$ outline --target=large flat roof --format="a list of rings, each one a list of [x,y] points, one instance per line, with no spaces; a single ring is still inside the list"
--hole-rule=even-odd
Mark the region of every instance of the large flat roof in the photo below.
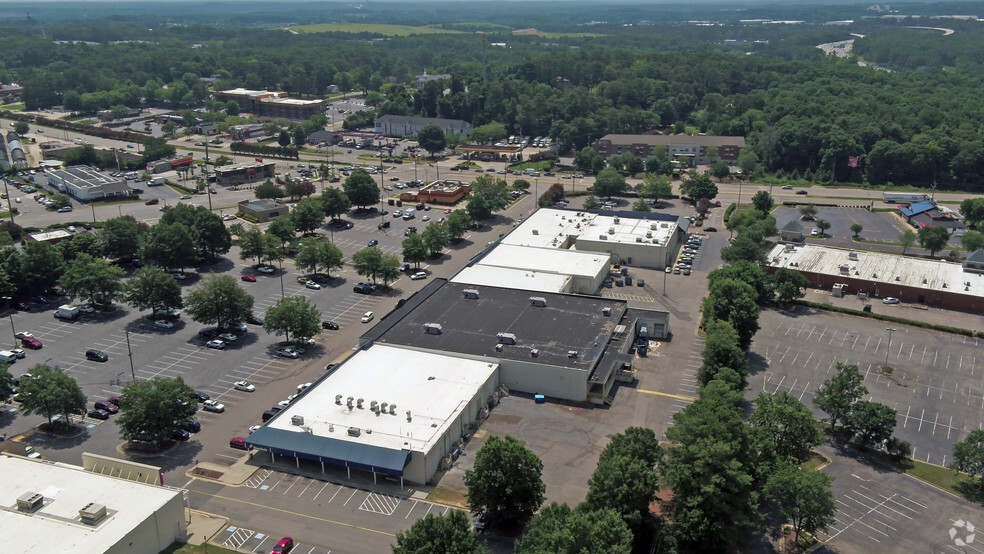
[[[367,337],[374,336],[376,343],[401,345],[434,351],[455,352],[476,356],[525,361],[587,371],[592,370],[626,307],[625,301],[604,298],[529,291],[441,282],[436,279],[416,295],[426,296],[426,301],[412,304],[387,315]],[[513,335],[514,344],[504,344],[501,351],[496,350],[500,332]],[[424,324],[438,324],[442,326],[441,334],[428,334]],[[546,306],[535,306],[531,296],[545,299]],[[478,298],[468,298],[464,290],[478,290]],[[611,308],[610,315],[604,315],[604,308]],[[538,351],[536,357],[531,354],[534,349]],[[575,356],[568,356],[571,351],[577,352]]]
[[[18,552],[53,552],[86,554],[107,551],[135,527],[177,496],[182,495],[180,490],[105,476],[87,471],[80,467],[0,454],[0,475],[4,475],[4,485],[0,490],[0,504],[7,509],[0,510],[0,535],[16,542]],[[93,502],[106,506],[108,514],[98,525],[82,524],[79,518],[79,510]],[[17,498],[27,493],[36,493],[45,496],[44,506],[32,513],[17,512]]]
[[[487,266],[479,264],[462,269],[452,278],[450,282],[462,284],[489,286],[518,289],[534,292],[563,292],[571,280],[570,276],[561,274],[530,271],[521,269]]]
[[[534,248],[510,244],[500,244],[482,258],[477,265],[527,270],[533,273],[542,272],[565,275],[587,276],[593,278],[603,271],[607,269],[610,262],[610,255],[602,253],[551,248]]]
[[[808,245],[789,248],[783,244],[777,244],[768,255],[768,262],[773,267],[780,267],[801,271],[882,282],[888,285],[897,285],[978,297],[984,296],[984,274],[964,271],[962,264],[892,254]]]
[[[48,175],[54,177],[79,188],[89,188],[102,187],[105,185],[118,185],[121,183],[125,185],[125,180],[117,178],[93,168],[86,166],[78,165],[49,171]]]
[[[428,452],[499,366],[494,360],[479,361],[376,344],[346,360],[336,371],[309,389],[267,425],[269,429],[294,432],[302,435],[308,431],[290,423],[293,415],[302,415],[311,435],[395,450]],[[386,413],[375,413],[370,408],[373,401],[387,404]],[[361,429],[359,436],[349,436],[349,428]],[[353,398],[353,408],[349,410],[347,403],[349,397]],[[363,399],[363,409],[357,407],[357,399]],[[342,395],[341,404],[336,403],[336,395]],[[412,413],[409,422],[406,411]]]
[[[616,212],[594,212],[547,208],[537,210],[501,240],[501,244],[561,249],[573,247],[578,236],[597,241],[601,235],[605,235],[607,241],[625,243],[642,243],[660,246],[665,245],[675,233],[683,218],[661,213],[642,214],[635,212],[620,214]]]

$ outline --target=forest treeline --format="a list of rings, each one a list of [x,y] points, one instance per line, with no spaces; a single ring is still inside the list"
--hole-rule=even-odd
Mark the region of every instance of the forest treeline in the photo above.
[[[477,34],[419,35],[378,39],[341,33],[292,34],[279,30],[185,26],[155,30],[152,41],[71,44],[5,34],[0,41],[5,58],[0,80],[22,83],[28,110],[60,105],[81,113],[121,106],[152,106],[183,110],[204,105],[212,88],[280,89],[301,97],[320,97],[331,83],[346,91],[372,92],[374,115],[387,113],[463,119],[477,126],[497,121],[513,134],[552,136],[564,151],[577,150],[608,133],[685,132],[744,136],[761,161],[763,169],[793,178],[927,186],[975,186],[984,170],[984,106],[977,100],[982,80],[977,71],[878,71],[857,66],[853,61],[823,58],[815,47],[799,56],[748,55],[727,49],[668,53],[634,46],[637,35],[629,34],[623,48],[599,48],[596,42],[582,40],[583,47],[544,47],[540,38],[510,39],[510,48],[491,47]],[[51,34],[86,36],[103,27],[105,36],[125,36],[134,32],[115,22],[95,22],[52,29]],[[413,89],[413,78],[424,71],[451,74],[453,78]],[[840,30],[809,31],[827,37]],[[200,79],[216,77],[211,85]]]

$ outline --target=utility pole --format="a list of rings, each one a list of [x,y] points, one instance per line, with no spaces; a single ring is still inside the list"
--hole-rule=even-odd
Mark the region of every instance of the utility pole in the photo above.
[[[131,375],[133,383],[136,381],[135,376],[135,372],[132,357],[132,352],[130,344],[129,335],[130,335],[129,331],[125,331],[128,353],[129,360],[131,371]]]
[[[892,337],[892,333],[898,329],[892,328],[885,328],[889,333],[888,345],[886,350],[885,367],[888,367],[888,362],[891,346]]]

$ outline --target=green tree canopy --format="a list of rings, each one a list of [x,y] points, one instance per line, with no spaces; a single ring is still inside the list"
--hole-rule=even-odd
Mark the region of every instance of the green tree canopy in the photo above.
[[[140,380],[125,388],[120,396],[120,414],[115,420],[120,430],[120,437],[125,440],[142,440],[160,443],[170,439],[177,425],[193,418],[197,411],[197,403],[191,399],[193,390],[180,377],[172,378],[158,376],[148,380]]]
[[[835,523],[836,506],[831,487],[833,478],[823,472],[804,468],[789,462],[782,462],[769,478],[765,486],[765,494],[772,498],[777,502],[784,517],[791,522],[794,532],[794,544],[799,544],[799,534],[804,531],[812,534],[826,530]]]
[[[561,554],[629,554],[632,550],[633,533],[615,510],[592,510],[584,504],[572,510],[566,505],[554,502],[540,509],[530,522],[529,530],[516,544],[515,551],[520,554],[530,554],[547,552]]]
[[[207,325],[217,325],[222,329],[230,329],[243,323],[253,312],[253,297],[240,288],[236,279],[229,275],[221,275],[210,273],[202,278],[198,286],[187,295],[185,302],[187,312],[194,321]]]
[[[418,233],[412,233],[402,241],[402,258],[404,262],[413,264],[419,268],[419,263],[425,261],[428,255],[427,248],[423,238]]]
[[[473,468],[465,472],[464,483],[467,488],[467,497],[472,513],[477,514],[484,510],[489,510],[490,523],[522,524],[528,521],[543,503],[545,488],[542,478],[543,463],[537,456],[509,434],[503,438],[491,435],[477,453]]]
[[[707,320],[705,327],[705,346],[702,354],[703,362],[698,372],[698,381],[702,386],[717,378],[722,368],[728,368],[736,372],[740,379],[740,389],[744,388],[747,384],[748,364],[745,351],[740,347],[738,334],[729,322],[718,319]]]
[[[718,188],[707,175],[699,174],[687,178],[683,180],[680,186],[682,193],[694,200],[704,198],[711,200],[717,196],[718,192]]]
[[[877,446],[888,440],[894,431],[896,425],[897,411],[881,403],[859,400],[853,404],[845,422],[847,429],[855,434],[862,445],[869,446]]]
[[[181,308],[183,304],[180,286],[174,278],[160,269],[152,266],[145,266],[137,270],[132,277],[125,282],[122,293],[123,301],[141,310],[152,310],[152,311]]]
[[[103,254],[109,258],[114,259],[127,260],[137,256],[140,244],[140,235],[146,226],[141,226],[131,215],[107,220],[104,226],[97,234],[103,247]]]
[[[159,223],[150,228],[141,236],[140,257],[145,263],[157,266],[165,270],[180,269],[194,265],[197,261],[197,249],[191,232],[188,227],[180,223],[169,224]]]
[[[372,279],[374,284],[380,275],[383,263],[383,255],[381,251],[378,247],[367,247],[355,253],[352,257],[352,261],[358,275]]]
[[[848,417],[855,403],[869,392],[863,383],[863,377],[856,364],[849,365],[837,362],[837,373],[825,381],[818,389],[813,400],[814,406],[827,413],[830,419],[831,426],[835,427],[838,421],[843,421]]]
[[[59,285],[70,297],[86,299],[90,303],[96,303],[111,304],[121,293],[123,277],[126,273],[122,268],[112,265],[103,258],[95,258],[87,254],[81,254],[72,261],[68,263],[65,271],[58,281]]]
[[[351,204],[363,208],[379,202],[379,188],[370,175],[361,168],[352,172],[346,179],[343,184],[343,189]]]
[[[610,198],[613,196],[622,194],[628,189],[628,185],[623,177],[613,168],[607,168],[600,171],[597,175],[592,190],[593,194]]]
[[[326,188],[321,195],[322,207],[325,215],[329,218],[333,220],[344,214],[351,208],[352,204],[347,195],[342,190],[334,188]]]
[[[953,449],[953,459],[952,468],[958,471],[961,471],[979,479],[978,486],[984,490],[984,430],[972,430],[965,439],[954,444]]]
[[[508,187],[503,179],[497,178],[490,175],[481,175],[474,180],[470,187],[470,196],[481,196],[486,200],[491,211],[497,211],[503,209],[509,202],[509,192]]]
[[[762,460],[772,463],[782,460],[790,460],[797,463],[801,463],[809,458],[811,449],[821,444],[823,437],[811,410],[803,403],[787,392],[780,392],[774,394],[760,393],[754,402],[755,409],[749,417],[750,434]]]
[[[429,514],[418,520],[408,529],[396,535],[396,544],[392,548],[393,554],[425,554],[436,553],[459,554],[482,554],[488,552],[487,548],[478,542],[478,534],[471,530],[471,524],[465,512],[453,508],[444,516]]]
[[[451,212],[447,217],[445,224],[450,241],[458,241],[467,231],[472,224],[472,218],[466,210],[458,209]]]
[[[650,198],[657,202],[661,198],[669,198],[672,194],[672,185],[670,179],[665,175],[653,173],[647,173],[643,181],[638,187],[638,193],[640,197],[646,198]]]
[[[304,296],[281,297],[275,304],[266,310],[263,325],[264,330],[277,336],[285,335],[288,342],[293,334],[295,341],[304,341],[313,337],[321,331],[320,323],[321,319],[321,311]]]
[[[771,212],[774,205],[774,202],[771,196],[768,192],[763,190],[764,191],[758,191],[752,198],[752,204],[755,209],[765,214],[767,214]]]
[[[771,287],[775,294],[774,300],[778,305],[783,306],[789,303],[793,300],[801,298],[805,295],[805,291],[809,284],[808,280],[802,274],[797,271],[786,268],[777,268],[771,277]]]
[[[22,288],[23,292],[36,293],[47,289],[60,278],[64,270],[64,262],[60,251],[53,245],[48,242],[30,241],[23,248],[23,254],[21,258],[21,268]]]
[[[53,370],[47,364],[37,364],[28,370],[32,377],[20,379],[19,394],[21,398],[20,412],[26,415],[37,414],[46,417],[50,425],[56,415],[63,416],[63,421],[68,423],[70,415],[84,413],[86,406],[86,397],[76,381],[65,373]]]
[[[751,344],[752,338],[759,328],[758,319],[759,314],[758,299],[758,294],[752,286],[746,283],[730,279],[718,279],[709,288],[709,293],[703,303],[703,312],[705,320],[720,319],[729,322],[738,334],[740,347],[747,351]]]
[[[324,207],[321,199],[311,197],[303,199],[297,203],[290,215],[296,229],[303,233],[310,233],[323,224],[325,216]]]
[[[923,227],[919,229],[917,235],[920,246],[930,251],[930,257],[935,256],[935,254],[945,248],[950,238],[950,234],[947,228],[943,227],[932,226],[930,227]]]
[[[443,130],[437,125],[431,124],[423,127],[418,131],[417,140],[419,145],[432,156],[443,150],[446,145],[446,139]]]
[[[450,244],[450,235],[447,228],[435,222],[430,222],[421,234],[421,236],[430,256],[433,257],[439,255],[442,250]]]
[[[295,264],[300,270],[317,274],[319,268],[324,268],[325,272],[330,278],[331,269],[339,269],[343,266],[344,257],[342,251],[332,243],[319,238],[306,238],[301,241],[299,250],[295,258]]]
[[[593,510],[610,510],[619,514],[631,530],[641,530],[644,521],[649,518],[650,508],[660,481],[656,466],[662,459],[662,451],[654,432],[649,428],[631,427],[623,434],[617,434],[602,453],[597,466],[588,484],[589,488],[585,502],[586,508]]]

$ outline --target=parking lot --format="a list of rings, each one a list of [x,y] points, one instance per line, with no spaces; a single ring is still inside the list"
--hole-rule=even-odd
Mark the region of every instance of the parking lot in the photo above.
[[[815,221],[800,220],[799,207],[792,208],[780,207],[772,212],[780,229],[791,220],[800,221],[804,228],[804,233],[810,242],[821,241],[824,245],[850,247],[857,243],[852,240],[853,234],[850,227],[857,222],[864,227],[859,236],[865,240],[892,242],[897,241],[899,236],[907,227],[888,212],[870,212],[864,209],[852,208],[817,207],[816,220],[827,220],[832,226],[825,232],[826,238],[818,239],[810,236],[811,230],[816,228]]]
[[[884,323],[867,319],[821,312],[813,313],[804,308],[789,314],[765,309],[760,316],[761,327],[752,344],[748,398],[754,398],[760,392],[788,391],[810,407],[817,388],[836,371],[836,363],[857,364],[870,394],[868,399],[885,404],[899,412],[895,435],[912,443],[914,459],[945,466],[949,465],[953,443],[963,439],[971,431],[984,427],[984,357],[979,340],[961,336],[895,325],[889,349],[889,334]],[[883,375],[878,368],[886,364],[886,356],[888,365],[894,369],[891,375]],[[827,417],[822,412],[815,410],[817,417]]]

